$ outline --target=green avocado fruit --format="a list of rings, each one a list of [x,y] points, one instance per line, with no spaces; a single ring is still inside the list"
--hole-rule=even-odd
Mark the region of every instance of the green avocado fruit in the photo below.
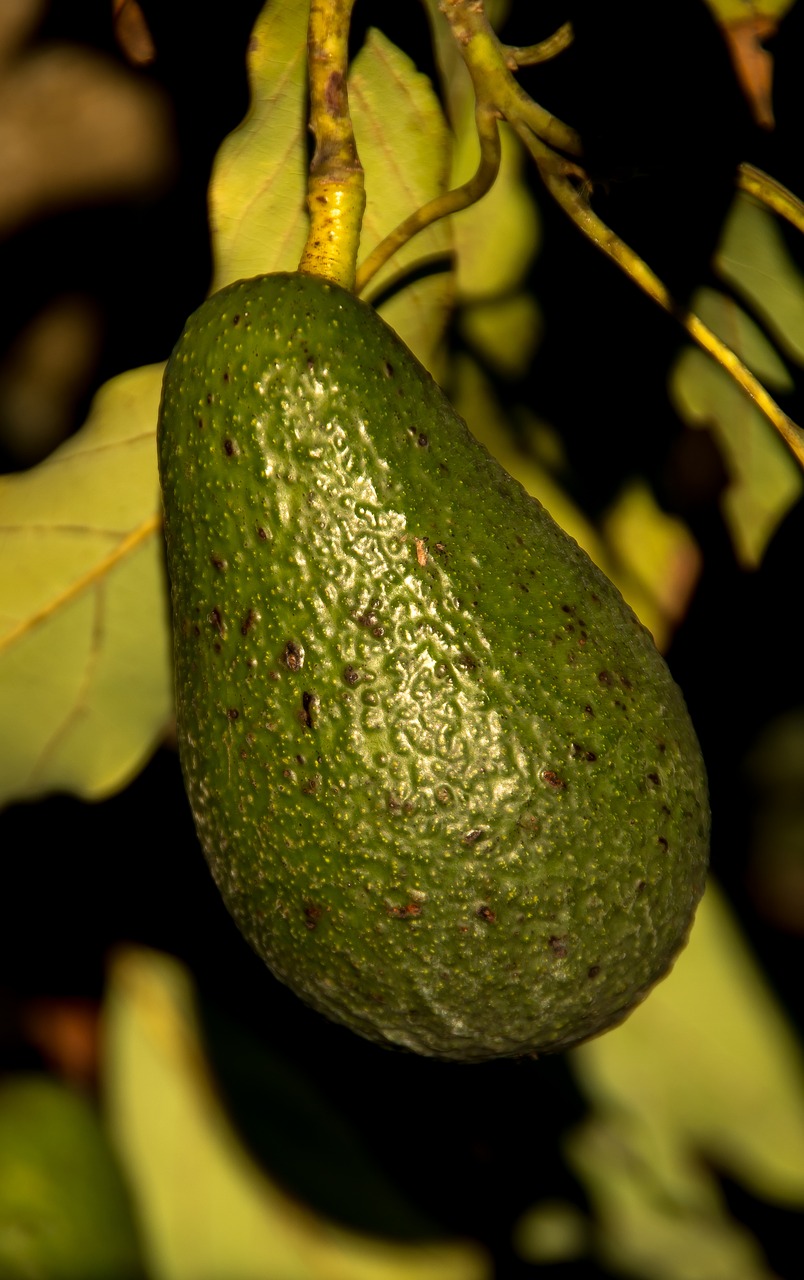
[[[198,833],[216,882],[238,926],[275,975],[313,1007],[373,1041],[447,1059],[477,1060],[566,1049],[618,1022],[665,972],[683,944],[706,879],[709,818],[705,769],[684,701],[653,641],[612,584],[531,496],[476,442],[430,376],[370,306],[323,278],[289,272],[240,281],[209,298],[190,318],[167,366],[159,422],[159,453],[173,614],[178,737],[183,771]]]

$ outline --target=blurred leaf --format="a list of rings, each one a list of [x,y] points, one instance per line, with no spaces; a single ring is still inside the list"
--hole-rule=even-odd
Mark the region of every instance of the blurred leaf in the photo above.
[[[587,1253],[590,1239],[590,1222],[586,1215],[573,1204],[559,1200],[544,1200],[522,1215],[515,1226],[513,1240],[514,1249],[520,1257],[535,1264],[548,1265],[572,1260]]]
[[[147,21],[138,0],[113,0],[113,28],[116,41],[121,50],[130,62],[136,66],[146,66],[153,62],[156,56],[156,51]]]
[[[542,332],[543,324],[541,311],[533,295],[525,291],[460,307],[459,322],[462,335],[493,370],[507,377],[520,377],[526,374]]]
[[[804,277],[791,257],[774,214],[743,193],[738,193],[724,225],[714,264],[717,272],[753,309],[755,313],[766,325],[779,347],[800,365],[804,365]],[[789,376],[774,383],[782,389],[790,387]]]
[[[729,1214],[714,1176],[688,1152],[642,1118],[615,1112],[595,1115],[571,1134],[566,1144],[569,1162],[586,1185],[595,1213],[595,1255],[607,1270],[645,1280],[774,1280],[755,1239]]]
[[[754,16],[769,17],[779,19],[792,7],[796,0],[705,0],[713,15],[720,24],[727,24],[746,20]]]
[[[84,428],[40,465],[28,472],[0,478],[0,542],[4,569],[0,599],[0,720],[3,724],[0,803],[63,789],[94,800],[124,784],[144,762],[164,731],[172,709],[172,680],[154,434],[163,367],[151,366],[118,376],[99,390]]]
[[[412,61],[376,29],[371,29],[350,70],[349,97],[357,148],[365,172],[366,206],[361,237],[361,259],[406,217],[446,189],[451,145],[448,127],[430,79],[417,71]],[[440,349],[452,301],[453,283],[448,257],[453,246],[449,222],[439,221],[415,237],[376,275],[368,292],[379,301],[379,312],[433,375],[439,374]],[[382,300],[383,288],[415,267],[437,261],[439,269],[407,284],[402,290]]]
[[[752,794],[753,829],[751,835],[748,875],[752,900],[763,914],[777,927],[804,935],[804,708],[798,707],[774,718],[765,726],[750,750],[745,762],[744,775]]]
[[[602,1116],[619,1115],[644,1127],[674,1162],[688,1163],[703,1156],[761,1197],[791,1205],[804,1205],[804,1058],[801,1048],[738,931],[719,892],[711,883],[699,910],[687,949],[681,954],[671,974],[620,1027],[570,1053],[569,1058],[584,1091]]]
[[[167,101],[153,84],[137,76],[106,55],[86,47],[56,42],[42,45],[11,62],[0,78],[0,234],[6,235],[44,212],[104,198],[138,195],[159,189],[169,176],[175,160],[173,131]]]
[[[645,480],[633,480],[628,483],[603,518],[602,529],[608,545],[620,563],[626,566],[653,602],[656,610],[666,623],[656,641],[662,649],[671,631],[684,617],[702,568],[702,557],[695,540],[683,521],[662,511]]]
[[[0,436],[4,445],[20,465],[30,465],[41,460],[65,439],[74,423],[76,406],[89,390],[100,351],[103,323],[100,307],[87,294],[69,293],[53,297],[17,335],[0,361]]]
[[[251,103],[244,121],[222,142],[214,162],[209,191],[209,216],[215,266],[211,293],[238,279],[278,270],[296,270],[306,236],[307,118],[306,40],[309,0],[268,0],[258,17],[249,42],[248,67]]]
[[[339,1228],[283,1193],[256,1164],[239,1141],[215,1093],[199,1038],[191,985],[185,971],[173,960],[152,952],[130,950],[119,955],[112,968],[108,990],[106,1096],[112,1129],[138,1204],[153,1280],[487,1280],[490,1274],[484,1253],[469,1243],[414,1245],[385,1242]]]
[[[728,467],[730,481],[722,500],[722,509],[738,559],[747,567],[758,566],[774,530],[802,491],[802,474],[794,458],[757,408],[719,365],[698,349],[684,349],[670,374],[669,391],[678,412],[689,425],[712,430]],[[733,300],[713,290],[703,288],[694,296],[691,306],[771,389],[792,390],[792,381],[783,363],[759,328]]]
[[[121,1175],[92,1108],[83,1097],[45,1076],[11,1076],[0,1082],[0,1275],[5,1280],[137,1280],[145,1274],[130,1203]]]
[[[612,538],[605,537],[586,517],[539,458],[536,448],[529,450],[516,439],[488,381],[472,358],[460,357],[455,361],[450,396],[457,411],[466,421],[476,438],[525,489],[542,503],[555,520],[579,544],[616,585],[653,636],[658,648],[666,647],[683,598],[691,590],[698,567],[698,552],[685,526],[662,513],[644,486],[627,491],[608,519]],[[537,426],[526,413],[523,420]]]

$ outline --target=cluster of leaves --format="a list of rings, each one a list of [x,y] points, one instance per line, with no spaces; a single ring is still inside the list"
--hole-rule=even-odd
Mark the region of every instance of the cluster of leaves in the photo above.
[[[104,1173],[109,1154],[91,1116],[55,1086],[0,1092],[0,1131],[9,1133],[0,1162],[0,1259],[24,1259],[40,1237],[20,1230],[20,1220],[66,1224],[64,1275],[110,1274],[194,1280],[216,1276],[447,1278],[479,1280],[492,1274],[488,1255],[472,1242],[389,1244],[332,1224],[289,1198],[244,1149],[218,1101],[197,1020],[190,974],[158,953],[123,951],[109,971],[102,1049],[105,1120],[136,1205],[140,1236],[124,1224],[118,1183]],[[804,1206],[804,1056],[714,884],[707,893],[687,951],[670,977],[620,1029],[568,1055],[589,1114],[565,1136],[564,1159],[586,1191],[588,1209],[558,1199],[539,1201],[514,1227],[520,1257],[538,1264],[590,1254],[615,1271],[652,1280],[693,1275],[734,1280],[770,1280],[758,1243],[731,1216],[707,1160],[762,1199],[791,1206]],[[162,364],[120,374],[99,390],[85,425],[38,467],[0,480],[0,523],[5,567],[0,610],[0,804],[32,799],[56,790],[98,800],[126,785],[168,732],[171,718],[170,652],[154,437]],[[613,578],[664,648],[684,614],[701,570],[701,552],[685,523],[662,510],[646,479],[631,479],[596,523],[586,516],[563,486],[561,441],[527,404],[517,406],[517,438],[498,394],[499,378],[522,376],[538,345],[543,323],[527,274],[540,245],[540,217],[516,138],[504,131],[501,175],[483,204],[425,230],[373,281],[372,296],[387,320],[444,386],[477,435]],[[217,154],[208,196],[216,289],[239,277],[295,268],[305,239],[307,0],[267,0],[249,46],[250,111]],[[351,65],[348,93],[368,197],[362,240],[366,253],[411,211],[469,176],[477,160],[471,87],[434,0],[427,0],[441,82],[437,87],[380,30],[372,29]],[[770,387],[786,392],[804,358],[804,287],[770,213],[739,195],[723,228],[713,272],[724,288],[701,290],[692,305]],[[683,421],[712,430],[725,460],[724,519],[740,562],[756,566],[779,522],[802,491],[801,474],[756,410],[707,358],[692,348],[681,353],[670,377],[670,394]],[[84,1152],[112,1231],[81,1230],[88,1212],[65,1205],[65,1178],[56,1186],[40,1134],[64,1123],[72,1150]],[[288,1086],[279,1073],[266,1082],[283,1099]],[[733,22],[728,3],[711,0],[722,22]],[[15,1197],[26,1178],[33,1189],[25,1204]],[[388,287],[405,271],[413,273],[402,289]]]

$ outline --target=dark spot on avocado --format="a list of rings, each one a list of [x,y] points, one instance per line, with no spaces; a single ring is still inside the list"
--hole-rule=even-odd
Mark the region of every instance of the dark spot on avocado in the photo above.
[[[389,906],[388,913],[393,917],[399,919],[409,919],[417,917],[422,914],[422,908],[420,904],[415,902],[409,902],[402,906]]]
[[[228,563],[225,558],[222,557],[213,553],[210,558],[213,567],[219,572],[223,572],[228,568]]]
[[[241,634],[245,636],[247,635],[257,620],[257,612],[252,608],[250,608],[247,613],[241,625]]]
[[[669,843],[666,837],[662,836],[658,836],[658,843],[667,851],[669,848]]]
[[[227,712],[227,716],[230,721],[236,721],[239,717],[239,712],[237,708],[229,708]]]
[[[229,438],[226,438],[223,443],[224,451],[227,457],[232,457],[236,455],[238,451],[236,442]]]
[[[383,370],[385,377],[391,379],[394,375],[394,369],[392,364],[387,360],[383,361]]]
[[[597,757],[595,753],[589,750],[584,749],[580,744],[574,742],[571,746],[570,753],[573,758],[581,759],[588,762],[592,762],[596,761]]]
[[[238,326],[241,318],[239,314],[233,315],[232,322],[233,326]]]
[[[640,897],[644,891],[646,887],[646,881],[640,880],[635,887],[635,897]]]
[[[605,670],[598,672],[598,679],[599,683],[606,686],[610,686],[612,683],[612,678],[609,672]]]
[[[587,970],[587,975],[589,979],[595,979],[599,974],[601,968],[599,964],[594,964]]]
[[[464,843],[468,845],[474,845],[483,839],[487,833],[486,832],[485,828],[479,827],[478,828],[474,828],[465,833],[462,838]]]
[[[203,419],[200,415],[197,419],[197,424],[200,429],[203,429],[204,425],[204,423]]]
[[[360,678],[359,672],[352,666],[348,664],[343,673],[343,678],[346,684],[350,686],[353,686],[359,682]]]
[[[652,783],[656,787],[660,786],[660,778],[658,774],[654,772],[650,772],[652,773],[647,774],[648,781]]]
[[[311,692],[305,691],[302,695],[302,710],[300,714],[300,721],[307,727],[311,729],[315,728],[314,721],[314,714],[318,701],[315,695]]]
[[[417,438],[417,443],[419,447],[423,448],[427,448],[429,444],[428,436],[424,433],[420,433]]]
[[[594,718],[595,713],[590,704],[586,704],[584,708],[584,714],[590,718]]]
[[[304,906],[305,927],[309,930],[314,930],[323,913],[322,908],[311,902],[306,902]]]
[[[554,770],[543,770],[541,775],[544,782],[554,790],[563,790],[566,786],[566,782]]]
[[[567,956],[568,952],[567,935],[557,936],[552,934],[548,940],[548,945],[555,956],[559,958],[563,958]]]
[[[283,659],[287,667],[293,672],[297,671],[303,666],[304,660],[304,651],[302,646],[293,641],[288,641],[283,652]]]
[[[476,913],[478,917],[488,923],[492,923],[496,922],[496,914],[487,904],[482,904],[477,909]]]
[[[214,626],[221,636],[224,634],[224,630],[221,613],[217,607],[214,607],[210,613],[208,619],[211,625]]]

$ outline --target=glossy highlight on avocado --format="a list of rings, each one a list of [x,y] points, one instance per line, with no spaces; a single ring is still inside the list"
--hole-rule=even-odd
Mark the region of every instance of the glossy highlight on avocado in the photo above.
[[[648,634],[613,586],[540,506],[478,445],[429,375],[370,306],[321,278],[288,272],[238,282],[207,300],[190,318],[167,366],[159,424],[159,453],[173,613],[178,735],[184,776],[201,843],[224,900],[244,935],[277,976],[316,1009],[373,1041],[447,1059],[476,1060],[564,1049],[618,1022],[665,972],[685,940],[706,876],[709,820],[705,768],[682,696]]]

